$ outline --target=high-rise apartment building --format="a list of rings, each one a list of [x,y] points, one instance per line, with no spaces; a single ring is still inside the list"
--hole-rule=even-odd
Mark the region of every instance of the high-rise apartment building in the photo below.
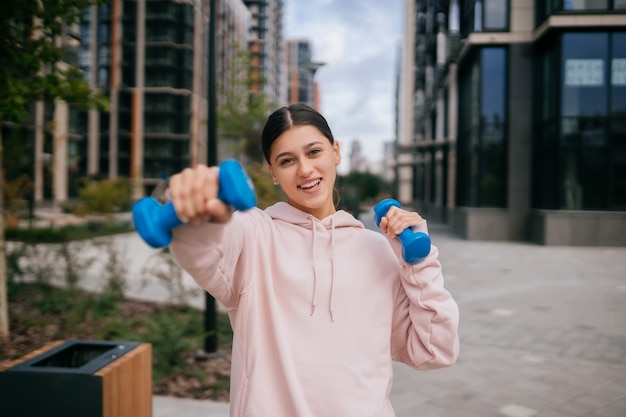
[[[450,224],[457,233],[469,239],[526,240],[552,245],[626,245],[626,2],[621,0],[534,0],[406,0],[404,43],[398,95],[397,178],[399,199]]]
[[[282,104],[286,103],[284,79],[284,58],[283,33],[284,0],[243,0],[253,16],[250,31],[249,50],[252,54],[253,64],[257,69],[258,83],[252,87],[260,92],[262,86],[263,91],[271,102],[277,104]]]
[[[312,47],[309,39],[290,39],[286,41],[287,49],[286,57],[287,65],[287,97],[288,103],[303,103],[320,111],[320,95],[317,83],[315,80],[315,72],[325,64],[312,61]]]
[[[110,112],[80,111],[62,102],[37,105],[35,111],[36,126],[35,131],[35,201],[51,200],[57,205],[77,195],[76,183],[80,178],[90,175],[112,178],[129,177],[134,183],[133,198],[144,196],[163,175],[169,175],[196,163],[207,162],[207,143],[209,2],[200,0],[112,0],[107,4],[91,7],[85,11],[85,20],[70,38],[79,40],[75,62],[67,63],[79,67],[92,88],[102,90],[110,99]],[[251,14],[241,0],[216,0],[216,84],[218,101],[230,81],[227,69],[238,52],[247,48]],[[45,120],[54,120],[53,137],[46,141]],[[51,155],[52,163],[46,166],[45,154]]]

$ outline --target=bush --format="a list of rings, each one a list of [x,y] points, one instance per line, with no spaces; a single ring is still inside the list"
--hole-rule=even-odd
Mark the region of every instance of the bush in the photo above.
[[[97,222],[94,221],[81,225],[68,226],[60,228],[46,227],[48,228],[36,228],[24,229],[18,228],[5,230],[5,239],[8,241],[16,241],[28,243],[60,243],[69,241],[85,239],[122,233],[132,232],[135,228],[129,223]]]
[[[79,190],[79,202],[73,207],[68,207],[69,211],[76,215],[99,214],[107,214],[129,210],[131,206],[131,183],[125,178],[118,178],[114,179],[97,180],[89,179],[82,180],[82,185]]]

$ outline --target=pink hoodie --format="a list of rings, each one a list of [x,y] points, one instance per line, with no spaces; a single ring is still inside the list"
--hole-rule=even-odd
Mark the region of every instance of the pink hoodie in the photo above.
[[[395,415],[389,399],[392,382],[392,360],[401,361],[417,369],[433,369],[453,365],[458,355],[458,307],[444,285],[437,249],[433,246],[430,255],[423,261],[411,267],[401,260],[401,246],[397,239],[388,240],[382,234],[368,230],[350,214],[340,210],[322,221],[285,203],[279,203],[262,211],[255,208],[246,212],[236,212],[228,224],[185,225],[175,229],[171,250],[178,263],[205,289],[228,309],[234,333],[231,384],[231,417],[390,417]],[[425,221],[415,229],[427,232]]]

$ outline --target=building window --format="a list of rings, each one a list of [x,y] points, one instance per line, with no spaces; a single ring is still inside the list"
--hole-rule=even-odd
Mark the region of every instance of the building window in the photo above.
[[[626,33],[612,33],[610,54],[611,60],[611,65],[610,69],[611,77],[609,116],[609,123],[608,132],[609,138],[608,143],[609,147],[608,174],[609,183],[608,188],[608,208],[619,210],[626,210]]]
[[[506,124],[507,49],[500,47],[480,49],[461,72],[459,124],[458,157],[457,201],[460,206],[481,207],[506,207]]]
[[[540,103],[539,122],[536,127],[534,150],[535,155],[533,207],[543,209],[591,210],[623,210],[626,206],[626,66],[626,33],[564,33],[550,46],[544,50],[541,58],[540,89],[546,91]],[[549,94],[558,98],[556,102],[549,99]]]
[[[486,31],[508,30],[508,0],[484,0],[484,8],[483,12],[484,16],[484,26]]]
[[[465,37],[473,32],[489,32],[508,31],[509,23],[509,0],[472,0],[464,3],[462,25],[462,32]]]
[[[609,0],[563,0],[563,11],[578,10],[606,10],[609,4]]]
[[[97,79],[97,84],[100,89],[106,90],[109,86],[109,69],[106,67],[100,67],[98,68]]]
[[[599,11],[622,10],[626,10],[626,0],[539,0],[535,1],[537,17],[537,25],[541,24],[547,17],[554,13],[577,13],[591,11]]]

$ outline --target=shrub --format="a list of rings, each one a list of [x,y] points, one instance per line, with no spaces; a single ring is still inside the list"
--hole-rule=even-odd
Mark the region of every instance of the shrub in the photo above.
[[[89,179],[83,180],[83,184],[80,188],[79,193],[79,200],[76,206],[70,209],[75,215],[100,214],[107,214],[127,210],[131,207],[131,184],[126,178],[118,178],[113,179],[97,180]]]

